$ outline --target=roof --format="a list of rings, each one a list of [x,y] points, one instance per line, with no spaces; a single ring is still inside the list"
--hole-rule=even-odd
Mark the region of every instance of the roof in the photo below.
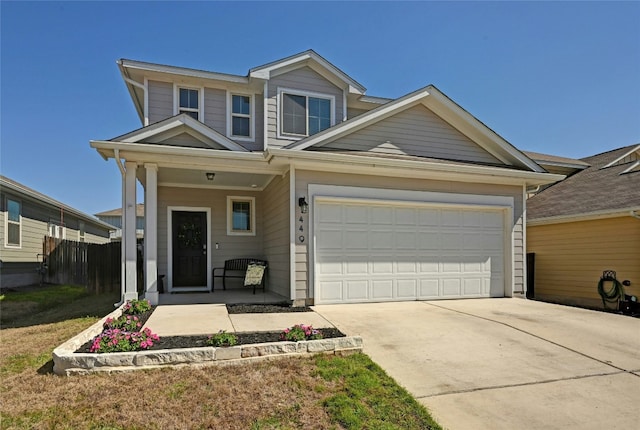
[[[61,209],[65,212],[73,215],[83,220],[91,222],[91,223],[107,230],[113,230],[114,227],[98,219],[91,215],[87,214],[54,199],[50,197],[2,175],[0,175],[0,189],[7,189],[26,197],[38,201],[43,204],[55,207],[57,209]]]
[[[582,160],[552,155],[539,153],[530,151],[521,151],[526,155],[541,165],[551,165],[571,167],[580,168],[585,168],[590,165]]]
[[[527,202],[527,217],[529,221],[560,217],[574,217],[592,214],[611,214],[629,210],[640,210],[640,171],[627,171],[634,161],[606,166],[623,158],[638,145],[631,145],[581,159],[580,161],[589,165],[586,169],[582,170],[551,186],[532,197]]]
[[[445,121],[472,140],[486,151],[506,165],[530,170],[536,172],[544,172],[543,168],[453,101],[434,86],[429,85],[383,105],[285,147],[290,150],[303,150],[327,143],[340,138],[402,111],[420,103],[424,105]]]
[[[102,216],[121,216],[122,214],[122,208],[116,208],[114,209],[102,212],[101,212],[94,215],[99,217]],[[136,216],[139,217],[144,217],[144,204],[140,203],[136,205]]]

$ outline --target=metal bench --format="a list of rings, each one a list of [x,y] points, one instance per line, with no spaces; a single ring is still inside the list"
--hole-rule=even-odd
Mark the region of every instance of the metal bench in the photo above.
[[[215,287],[215,278],[222,278],[223,282],[223,289],[226,290],[226,278],[245,278],[249,264],[256,264],[264,266],[265,273],[261,280],[259,287],[264,290],[265,286],[266,270],[268,265],[266,260],[251,258],[239,258],[235,259],[226,260],[223,267],[218,267],[213,269],[213,278],[212,293]],[[258,285],[254,283],[253,288],[253,294],[258,286]],[[217,271],[222,271],[222,274],[215,275]]]

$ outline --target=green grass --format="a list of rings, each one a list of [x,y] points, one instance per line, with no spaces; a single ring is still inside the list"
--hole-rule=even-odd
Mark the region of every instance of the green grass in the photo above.
[[[7,293],[0,295],[0,303],[3,305],[10,302],[34,302],[38,304],[43,308],[51,307],[75,300],[88,294],[85,288],[81,286],[63,285],[51,285],[41,289],[25,291],[18,291]]]

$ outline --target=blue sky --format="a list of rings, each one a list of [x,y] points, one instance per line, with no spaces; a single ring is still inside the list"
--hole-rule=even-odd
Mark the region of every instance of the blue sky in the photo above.
[[[89,145],[90,139],[109,139],[141,126],[114,61],[124,58],[244,75],[250,68],[312,48],[365,86],[369,95],[396,98],[431,83],[518,148],[577,158],[640,142],[640,2],[192,2],[0,2],[1,24],[1,112],[0,173],[87,213],[95,213],[120,206],[120,176],[114,161],[105,162]]]

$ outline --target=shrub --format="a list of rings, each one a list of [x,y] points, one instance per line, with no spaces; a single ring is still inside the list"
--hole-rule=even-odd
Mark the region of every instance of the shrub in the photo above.
[[[136,300],[130,300],[126,302],[123,308],[123,314],[132,315],[139,315],[151,310],[151,306],[150,302],[146,299]]]
[[[159,336],[151,332],[149,328],[139,331],[127,331],[116,328],[105,330],[93,340],[90,352],[101,353],[118,352],[137,351],[147,349],[153,346],[153,342],[159,340]]]
[[[216,334],[209,336],[207,340],[207,345],[218,347],[223,346],[234,346],[237,342],[237,337],[231,333],[226,333],[223,329]]]
[[[286,329],[281,333],[280,338],[283,340],[293,341],[295,342],[299,341],[308,340],[322,339],[323,337],[322,332],[314,328],[310,325],[298,324]]]

